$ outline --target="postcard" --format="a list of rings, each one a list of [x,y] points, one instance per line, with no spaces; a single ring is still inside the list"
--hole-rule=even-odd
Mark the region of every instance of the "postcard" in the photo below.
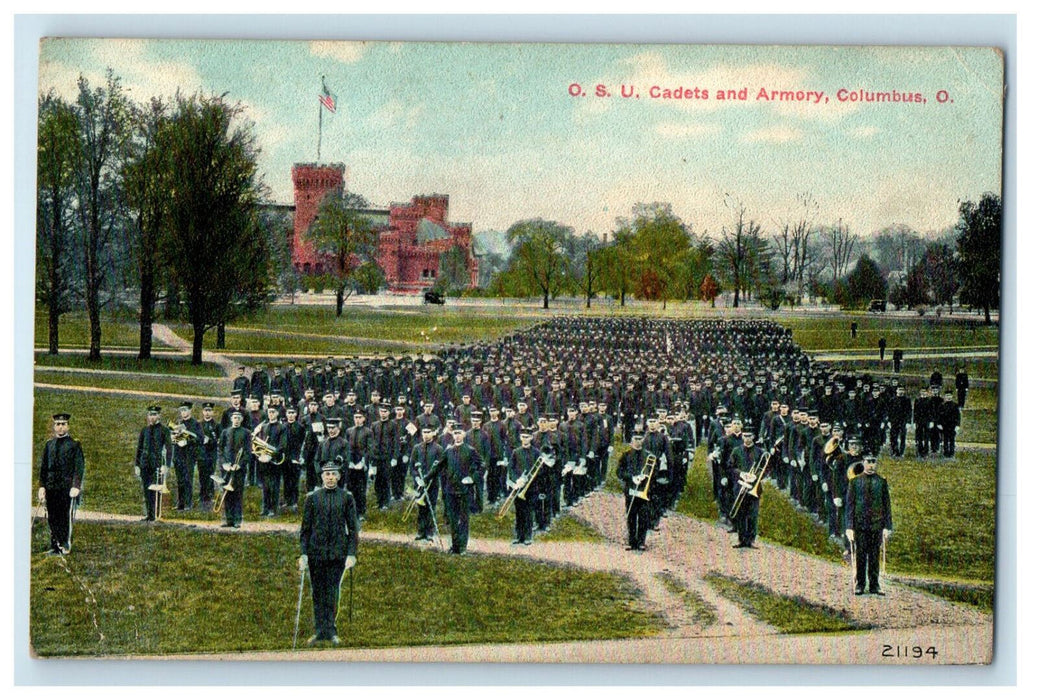
[[[51,38],[40,42],[37,122],[34,410],[29,638],[35,658],[724,664],[961,665],[993,662],[1005,59],[999,48],[939,46],[770,46]]]

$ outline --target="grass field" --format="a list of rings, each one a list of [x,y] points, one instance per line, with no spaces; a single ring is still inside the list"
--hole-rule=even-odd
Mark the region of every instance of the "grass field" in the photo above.
[[[803,634],[852,631],[868,627],[855,622],[844,614],[831,608],[810,602],[800,597],[791,597],[778,594],[755,582],[743,581],[717,574],[710,574],[705,578],[720,594],[744,608],[753,616],[787,634]]]
[[[139,322],[136,314],[106,312],[101,315],[102,350],[107,347],[130,347],[135,348],[139,346]],[[89,347],[89,327],[87,313],[83,311],[63,314],[59,322],[59,348]],[[48,317],[46,310],[36,310],[34,321],[35,346],[46,348],[49,340]],[[153,338],[153,345],[156,349],[169,347]]]
[[[154,358],[147,360],[138,360],[135,356],[126,354],[115,355],[102,353],[100,362],[90,362],[84,354],[66,354],[52,355],[38,352],[35,356],[36,367],[60,367],[93,369],[107,371],[122,371],[148,373],[157,373],[206,377],[224,377],[221,367],[213,363],[191,364],[189,358]]]
[[[998,325],[985,326],[974,316],[967,317],[972,323],[952,323],[924,317],[897,318],[858,314],[843,314],[814,318],[784,318],[779,314],[773,317],[776,322],[793,329],[793,340],[806,350],[854,349],[876,350],[878,359],[878,342],[881,337],[886,339],[888,354],[895,348],[980,346],[978,345],[998,345]],[[850,322],[858,323],[857,338],[851,338]]]
[[[669,591],[681,597],[693,620],[698,624],[705,627],[715,624],[717,619],[715,607],[706,601],[696,592],[688,589],[684,583],[668,570],[653,574]]]
[[[55,368],[38,367],[34,374],[36,382],[69,386],[84,386],[161,394],[222,397],[229,395],[232,382],[228,379],[210,379],[179,377],[161,377],[135,376],[131,374],[88,373],[70,372]]]
[[[276,331],[241,330],[230,328],[226,331],[224,351],[231,353],[254,353],[279,355],[290,359],[296,356],[316,355],[341,357],[347,355],[397,354],[422,351],[419,345],[404,347],[400,346],[388,347],[376,344],[340,341],[334,338],[302,335],[281,335]],[[204,337],[203,346],[206,350],[216,350],[216,331],[208,331]],[[193,337],[191,330],[185,326],[173,326],[173,330],[186,341],[191,342]],[[269,363],[269,357],[262,360]]]
[[[884,376],[897,377],[907,384],[914,385],[929,384],[929,377],[936,368],[943,374],[943,389],[955,391],[954,381],[957,370],[960,366],[964,366],[972,384],[973,380],[980,379],[997,382],[999,378],[999,358],[983,357],[971,357],[913,358],[909,356],[903,361],[900,375],[893,374],[893,365],[888,348],[885,360],[879,361],[878,354],[865,356],[868,359],[842,360],[830,363],[833,367],[861,373],[868,372],[880,373]],[[978,387],[972,386],[971,391]]]
[[[291,649],[299,576],[296,566],[298,539],[288,535],[201,533],[170,526],[109,525],[84,522],[76,526],[73,554],[63,559],[33,553],[30,628],[33,647],[41,655],[157,654]],[[665,627],[662,618],[638,605],[639,593],[630,581],[614,575],[539,564],[513,558],[484,556],[457,557],[400,546],[366,543],[361,546],[355,578],[353,623],[344,610],[339,620],[339,635],[347,647],[375,647],[483,642],[548,642],[558,640],[628,638],[654,635]],[[308,583],[299,635],[303,641],[313,632]],[[34,553],[47,547],[45,523],[35,527]]]

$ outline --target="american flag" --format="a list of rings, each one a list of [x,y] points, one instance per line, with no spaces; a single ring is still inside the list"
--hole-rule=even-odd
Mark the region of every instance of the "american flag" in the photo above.
[[[322,77],[322,92],[318,97],[321,104],[331,112],[335,114],[336,108],[336,103],[337,99],[335,94],[331,93],[324,82]]]

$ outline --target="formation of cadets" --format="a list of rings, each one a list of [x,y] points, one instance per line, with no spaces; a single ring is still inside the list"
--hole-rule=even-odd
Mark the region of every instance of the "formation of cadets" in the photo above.
[[[192,465],[196,464],[201,507],[211,505],[214,484],[232,484],[224,505],[225,527],[241,526],[241,497],[247,483],[263,488],[263,516],[297,508],[300,477],[308,492],[321,485],[320,472],[329,462],[338,465],[362,521],[369,507],[384,509],[414,490],[418,512],[418,540],[436,535],[435,508],[441,500],[452,531],[452,552],[465,552],[469,515],[513,498],[515,514],[515,544],[530,544],[536,532],[549,530],[555,517],[604,483],[615,439],[631,444],[616,464],[624,489],[630,548],[639,549],[683,491],[695,447],[705,441],[720,518],[728,519],[732,503],[756,462],[777,444],[768,475],[804,510],[826,524],[832,537],[841,540],[848,467],[868,454],[877,455],[889,439],[889,454],[904,455],[908,425],[915,425],[917,455],[954,455],[961,406],[938,380],[912,401],[896,378],[879,381],[813,363],[793,341],[791,331],[769,321],[556,318],[491,342],[449,346],[435,357],[328,360],[238,371],[230,403],[216,420],[212,404],[203,404],[201,422],[193,417],[191,403],[179,406],[179,419],[164,426],[155,405],[140,436],[136,458],[147,505],[150,485],[172,465],[177,476],[177,509],[193,507]],[[752,546],[756,530],[754,502],[732,524],[742,546]],[[368,486],[373,483],[374,503],[368,504]],[[153,505],[148,504],[146,519],[154,519]]]

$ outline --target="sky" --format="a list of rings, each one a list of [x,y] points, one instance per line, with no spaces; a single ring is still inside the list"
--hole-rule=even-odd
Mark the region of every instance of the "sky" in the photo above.
[[[450,220],[471,223],[475,231],[505,230],[518,220],[538,217],[558,221],[577,230],[606,234],[640,202],[666,202],[697,233],[719,234],[740,206],[770,234],[804,214],[799,195],[811,195],[810,220],[819,225],[841,222],[863,236],[894,224],[906,224],[923,233],[944,229],[957,221],[958,201],[1001,190],[1003,58],[994,50],[979,48],[693,46],[687,45],[527,44],[51,39],[40,44],[40,88],[73,99],[79,74],[98,85],[111,67],[134,100],[196,92],[224,94],[243,105],[261,144],[260,169],[277,202],[292,203],[291,165],[317,161],[320,78],[339,99],[335,114],[324,110],[320,161],[346,164],[348,188],[380,206],[432,192],[450,195]],[[926,103],[850,101],[839,96],[860,91],[917,95]],[[793,92],[793,100],[760,100],[761,90]],[[653,96],[677,89],[692,93],[691,100]],[[733,90],[736,100],[717,100],[717,90]],[[610,96],[595,96],[598,85]]]

